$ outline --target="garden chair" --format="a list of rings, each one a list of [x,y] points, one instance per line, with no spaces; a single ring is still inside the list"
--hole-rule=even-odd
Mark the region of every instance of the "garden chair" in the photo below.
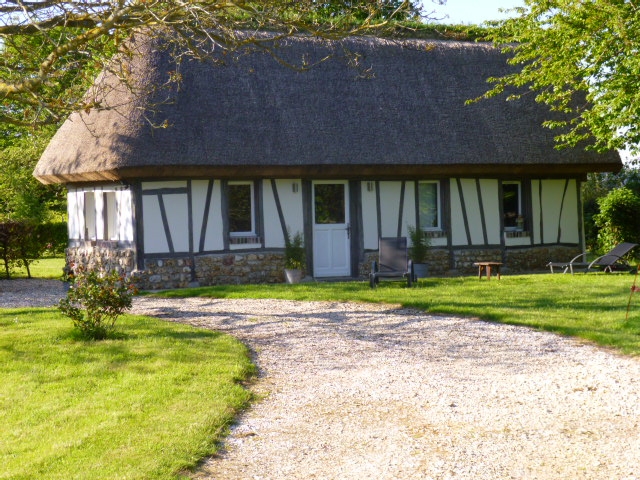
[[[413,282],[412,262],[408,258],[408,246],[406,237],[384,237],[379,239],[379,262],[372,262],[369,278],[371,288],[374,288],[379,282],[379,278],[407,278],[408,286],[411,287]]]
[[[562,268],[565,274],[568,270],[572,275],[575,269],[579,269],[584,268],[586,273],[593,269],[598,269],[607,272],[612,272],[615,270],[632,270],[627,261],[622,258],[638,245],[637,244],[625,242],[617,245],[607,253],[591,261],[586,261],[588,253],[583,253],[575,257],[568,262],[550,262],[546,265],[550,268],[552,274],[555,268]]]

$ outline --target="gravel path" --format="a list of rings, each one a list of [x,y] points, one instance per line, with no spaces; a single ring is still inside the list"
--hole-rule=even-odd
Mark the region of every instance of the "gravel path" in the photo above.
[[[163,300],[143,298],[136,300],[136,312],[229,332],[247,343],[253,350],[262,373],[255,389],[265,397],[242,416],[225,443],[223,453],[206,461],[196,478],[207,479],[603,479],[640,479],[640,362],[551,334],[469,319],[435,316],[377,305],[261,300]]]
[[[379,305],[263,300],[162,299],[136,298],[134,312],[228,332],[252,347],[261,374],[254,388],[263,397],[238,420],[219,455],[206,461],[195,477],[199,479],[494,479],[640,479],[640,361],[548,333],[468,319],[436,316]],[[0,283],[0,306],[51,305],[63,295],[61,281],[14,280]]]

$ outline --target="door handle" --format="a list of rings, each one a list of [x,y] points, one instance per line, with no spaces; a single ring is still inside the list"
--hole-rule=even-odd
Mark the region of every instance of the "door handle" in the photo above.
[[[350,239],[350,234],[351,228],[349,223],[347,223],[346,228],[347,234],[347,238]]]

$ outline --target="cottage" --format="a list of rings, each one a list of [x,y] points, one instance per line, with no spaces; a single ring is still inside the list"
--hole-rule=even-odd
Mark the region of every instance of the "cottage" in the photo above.
[[[111,86],[104,99],[113,109],[73,114],[55,135],[33,173],[43,183],[64,183],[68,186],[69,262],[120,269],[134,275],[143,288],[179,287],[194,284],[282,282],[285,234],[303,233],[307,250],[307,271],[314,277],[357,277],[366,273],[381,236],[405,236],[408,226],[418,226],[431,238],[430,265],[432,273],[471,272],[473,260],[502,261],[512,272],[541,268],[550,258],[569,258],[584,248],[580,185],[588,172],[619,170],[621,163],[618,153],[598,154],[577,149],[555,150],[552,131],[540,126],[549,113],[529,96],[513,102],[498,98],[465,106],[465,101],[487,91],[486,78],[508,72],[504,55],[488,44],[449,41],[352,38],[329,44],[305,36],[283,40],[276,53],[285,61],[319,63],[306,72],[287,67],[267,53],[221,57],[213,64],[187,60],[176,66],[166,51],[153,41],[138,41],[140,52],[131,59],[129,70],[141,95],[121,87],[114,74],[106,74],[100,81]],[[168,75],[179,75],[181,82],[170,90],[146,88],[166,83]]]

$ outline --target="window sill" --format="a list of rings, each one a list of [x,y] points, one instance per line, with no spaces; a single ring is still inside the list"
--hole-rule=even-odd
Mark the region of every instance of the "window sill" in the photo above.
[[[246,236],[233,236],[229,237],[229,245],[250,245],[261,244],[261,237],[253,235],[248,235]]]
[[[436,238],[446,238],[447,236],[447,232],[443,230],[428,230],[424,231],[424,236],[427,238],[435,239]]]
[[[530,237],[530,233],[529,231],[521,230],[508,230],[504,231],[505,238],[517,238]]]

